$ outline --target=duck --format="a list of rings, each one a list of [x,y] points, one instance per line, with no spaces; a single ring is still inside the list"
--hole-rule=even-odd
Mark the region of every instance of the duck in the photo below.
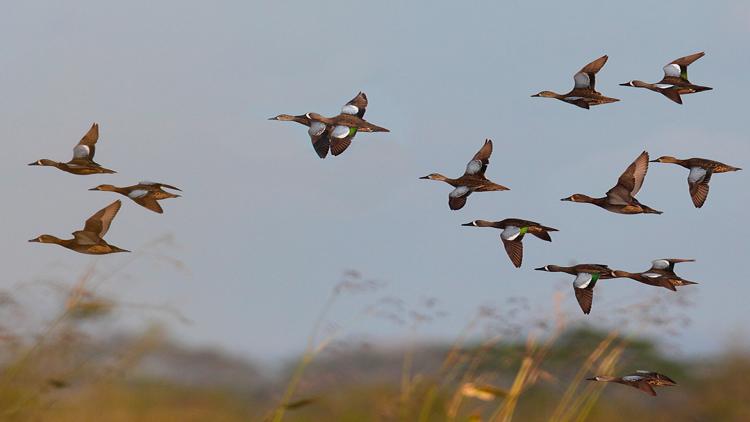
[[[621,101],[618,99],[604,96],[599,92],[595,90],[595,76],[606,63],[608,59],[608,55],[604,55],[588,64],[574,75],[574,88],[569,92],[565,94],[560,94],[550,91],[542,91],[531,96],[533,97],[554,98],[585,109],[589,109],[593,106]]]
[[[485,177],[485,172],[489,163],[489,159],[492,153],[493,145],[491,139],[486,139],[484,144],[467,165],[465,172],[462,176],[456,179],[449,178],[439,173],[432,173],[426,176],[420,177],[420,179],[424,179],[442,181],[449,184],[454,187],[453,191],[449,193],[449,208],[452,210],[460,210],[465,204],[469,195],[474,192],[499,191],[505,191],[510,189],[489,180]]]
[[[130,251],[108,244],[103,238],[109,229],[112,222],[121,207],[121,200],[116,200],[87,219],[83,229],[72,233],[73,239],[61,239],[48,234],[44,234],[28,241],[31,242],[56,244],[79,253],[95,255],[100,255]]]
[[[90,189],[90,191],[104,191],[115,192],[126,196],[131,199],[136,203],[154,212],[161,214],[163,213],[163,209],[157,201],[164,199],[181,197],[178,195],[162,190],[164,188],[181,191],[179,188],[166,184],[147,181],[142,181],[135,185],[124,187],[118,187],[108,184],[103,184]]]
[[[672,386],[677,386],[676,382],[667,376],[656,372],[643,370],[638,370],[635,372],[621,377],[605,376],[597,376],[586,379],[590,381],[601,382],[613,382],[633,387],[638,389],[652,396],[657,396],[656,392],[653,387]]]
[[[741,168],[731,166],[717,161],[701,158],[678,159],[671,156],[662,156],[650,162],[675,164],[679,165],[689,170],[688,181],[689,192],[693,203],[696,208],[701,208],[704,204],[707,198],[709,191],[709,184],[711,177],[714,173],[719,173],[732,172],[742,170]]]
[[[714,88],[692,84],[688,79],[687,74],[688,66],[705,55],[704,51],[678,58],[669,63],[663,67],[664,75],[661,81],[654,83],[649,83],[637,80],[632,80],[619,85],[639,88],[643,88],[660,93],[674,102],[679,104],[683,104],[681,95],[696,93],[713,89]]]
[[[95,153],[95,145],[99,137],[99,127],[98,123],[93,123],[90,129],[73,149],[73,158],[66,163],[58,162],[48,159],[41,159],[28,164],[30,166],[50,166],[69,173],[79,175],[102,174],[109,174],[116,173],[115,171],[105,168],[93,161]]]
[[[674,267],[676,263],[689,262],[694,262],[694,259],[665,258],[661,259],[653,260],[651,268],[646,271],[638,273],[633,273],[616,270],[615,273],[618,277],[628,278],[650,285],[663,287],[673,291],[677,291],[676,287],[680,287],[699,283],[683,279],[674,273]]]
[[[614,270],[603,264],[578,264],[570,267],[551,265],[547,265],[543,267],[536,268],[534,270],[550,272],[561,272],[577,276],[573,283],[575,296],[584,314],[589,314],[591,310],[593,299],[593,290],[598,280],[617,278]]]
[[[628,167],[619,178],[617,184],[607,192],[605,197],[597,198],[593,198],[583,194],[574,194],[560,200],[565,201],[594,204],[610,212],[622,214],[663,214],[659,211],[640,203],[635,196],[640,190],[648,170],[649,156],[647,152],[643,151]]]
[[[316,113],[307,113],[303,115],[294,115],[282,114],[269,118],[269,120],[292,121],[308,126],[308,133],[311,139],[313,147],[321,159],[325,159],[329,151],[334,157],[342,154],[350,145],[357,132],[390,132],[388,129],[375,125],[364,120],[365,111],[369,100],[364,92],[360,92],[342,107],[340,114],[332,118],[328,118]]]
[[[462,226],[479,227],[490,227],[499,229],[503,229],[500,236],[508,256],[515,267],[520,268],[522,264],[523,252],[523,245],[522,240],[525,234],[529,233],[545,241],[551,242],[551,238],[549,232],[559,231],[554,228],[548,227],[532,221],[514,218],[508,218],[500,221],[475,220],[468,223],[462,224]]]

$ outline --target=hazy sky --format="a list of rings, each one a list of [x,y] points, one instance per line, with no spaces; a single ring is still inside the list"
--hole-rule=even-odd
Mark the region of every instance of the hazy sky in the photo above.
[[[711,351],[738,333],[746,333],[748,284],[742,264],[748,256],[748,172],[715,175],[706,207],[694,209],[687,193],[686,170],[670,165],[652,165],[638,199],[665,214],[620,216],[592,206],[558,201],[574,192],[602,195],[643,148],[653,155],[699,156],[749,168],[748,120],[750,7],[745,0],[706,2],[574,2],[485,1],[469,2],[258,2],[15,2],[6,4],[0,17],[2,93],[0,128],[5,146],[0,182],[4,195],[1,249],[5,269],[0,287],[13,290],[21,282],[52,275],[71,283],[93,258],[54,246],[25,243],[42,232],[62,236],[81,227],[86,218],[118,196],[85,190],[101,183],[128,185],[144,178],[182,186],[185,197],[164,202],[165,215],[156,215],[126,200],[106,239],[131,251],[164,234],[174,234],[177,246],[170,254],[188,264],[189,274],[141,261],[128,268],[129,277],[106,285],[104,292],[124,300],[176,306],[195,323],[173,326],[174,336],[188,343],[219,345],[253,357],[276,358],[300,349],[325,298],[344,270],[353,268],[389,284],[383,293],[414,303],[431,296],[450,314],[423,334],[453,338],[480,304],[502,304],[510,296],[527,296],[535,307],[549,306],[554,290],[567,289],[565,308],[592,322],[613,307],[639,302],[644,295],[686,296],[695,302],[693,324],[679,341],[686,351]],[[681,266],[680,275],[702,283],[673,293],[622,280],[600,283],[591,316],[581,315],[566,278],[531,270],[539,265],[589,261],[633,271],[646,270],[652,258],[693,257],[699,261]],[[311,111],[332,115],[361,89],[369,95],[367,119],[392,133],[360,134],[344,156],[319,160],[302,125],[265,120],[279,113],[299,114]],[[472,195],[463,210],[447,209],[448,185],[417,178],[434,171],[458,176],[486,137],[494,140],[495,150],[487,176],[513,190]],[[550,244],[528,237],[522,270],[513,268],[499,243],[499,232],[459,226],[476,218],[497,220],[508,217],[528,218],[560,229]],[[708,54],[690,68],[691,80],[715,90],[685,97],[681,107],[652,92],[617,86],[631,79],[659,81],[662,66],[674,58],[704,50]],[[544,88],[566,93],[578,68],[605,53],[611,57],[597,78],[597,89],[623,101],[586,111],[557,101],[528,97]],[[94,121],[101,123],[96,160],[118,175],[78,176],[25,164],[40,158],[68,160],[73,146]],[[356,331],[394,338],[406,334],[378,320],[365,320]],[[374,297],[348,299],[333,315],[344,321]],[[98,258],[102,269],[118,267],[129,258],[123,254]]]

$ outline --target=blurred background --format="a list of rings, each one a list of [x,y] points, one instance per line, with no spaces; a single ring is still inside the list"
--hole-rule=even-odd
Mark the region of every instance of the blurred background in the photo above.
[[[575,192],[603,195],[638,153],[708,158],[745,168],[750,154],[746,108],[750,3],[729,0],[694,4],[637,1],[621,6],[591,1],[546,4],[523,2],[248,2],[136,1],[119,4],[37,1],[7,4],[0,19],[4,43],[0,131],[7,142],[0,180],[5,196],[0,247],[6,268],[0,283],[4,372],[0,396],[5,417],[89,420],[112,408],[110,419],[239,420],[271,418],[322,420],[484,418],[534,418],[611,417],[631,409],[654,420],[679,412],[695,420],[742,420],[750,417],[736,377],[750,370],[744,268],[749,230],[740,219],[750,202],[745,172],[714,176],[707,205],[695,210],[688,196],[685,169],[653,163],[638,199],[665,214],[625,216],[558,200]],[[134,253],[91,258],[58,247],[25,242],[43,232],[64,237],[116,196],[87,189],[105,182],[125,187],[145,178],[182,187],[184,197],[163,202],[165,215],[156,215],[126,200],[106,239]],[[629,271],[644,271],[654,258],[696,258],[678,268],[680,276],[700,283],[675,293],[623,279],[599,283],[591,316],[581,314],[570,288],[571,279],[531,270],[547,264],[602,263]],[[318,160],[303,126],[266,120],[280,113],[333,115],[360,90],[369,96],[367,119],[392,133],[359,134],[345,155]],[[580,369],[662,369],[687,384],[656,399],[613,385],[604,395],[621,400],[575,402],[602,392],[575,382]],[[487,137],[496,145],[487,176],[511,191],[473,195],[461,211],[447,209],[448,185],[417,179],[434,171],[457,177]],[[498,220],[509,217],[527,218],[558,229],[551,244],[527,238],[523,269],[512,268],[495,232],[459,226],[474,219]],[[664,63],[701,50],[707,55],[690,67],[690,80],[715,90],[685,97],[682,107],[652,92],[617,86],[631,79],[659,81]],[[611,57],[597,77],[597,90],[623,101],[588,110],[529,96],[541,90],[569,91],[575,71],[604,53]],[[93,121],[101,125],[96,161],[118,174],[82,177],[26,164],[44,157],[64,162]],[[508,390],[486,402],[454,403],[466,382],[486,383]],[[475,368],[458,363],[456,355],[474,356]],[[707,383],[716,394],[715,408],[705,393]],[[587,393],[565,394],[573,386]],[[522,373],[525,358],[535,363]]]

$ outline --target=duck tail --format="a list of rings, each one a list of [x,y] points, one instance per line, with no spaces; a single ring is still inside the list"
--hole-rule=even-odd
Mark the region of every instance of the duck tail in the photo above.
[[[545,227],[534,227],[536,228],[531,228],[529,229],[529,233],[530,233],[538,238],[546,241],[551,242],[552,240],[548,232]]]
[[[678,104],[683,104],[680,94],[676,91],[671,89],[664,89],[658,92],[662,93],[665,97],[666,97]]]
[[[678,284],[676,285],[680,286],[691,285],[700,284],[697,282],[691,281],[683,279],[680,279]]]
[[[658,210],[656,210],[647,206],[642,205],[643,211],[644,213],[649,214],[663,214],[663,212]]]
[[[368,122],[367,121],[367,125],[364,129],[370,132],[390,132],[390,130],[386,128],[375,125]]]

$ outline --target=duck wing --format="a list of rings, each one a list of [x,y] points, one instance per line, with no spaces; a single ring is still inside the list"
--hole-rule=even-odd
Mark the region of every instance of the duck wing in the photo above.
[[[607,192],[607,196],[612,203],[626,205],[630,203],[632,198],[638,193],[641,188],[648,169],[649,154],[644,150],[635,161],[629,165],[619,178],[617,184]]]
[[[591,310],[593,299],[593,288],[578,288],[574,287],[575,296],[584,314],[589,314]]]
[[[368,101],[366,94],[363,92],[359,92],[354,98],[345,104],[342,108],[341,113],[346,114],[355,115],[360,118],[364,117]]]
[[[523,244],[520,239],[516,240],[511,240],[501,239],[507,254],[513,264],[516,268],[520,268],[522,264],[523,252]]]
[[[693,203],[696,208],[701,208],[705,202],[709,192],[709,183],[713,172],[710,168],[696,167],[691,167],[688,177],[689,192]]]
[[[465,186],[459,186],[449,193],[449,206],[451,210],[457,210],[462,208],[465,204],[469,195],[472,193],[471,189]]]
[[[678,58],[663,67],[665,78],[679,78],[685,82],[689,83],[687,70],[688,66],[705,55],[705,52],[699,52],[694,54]]]
[[[147,187],[160,188],[166,188],[174,190],[181,191],[182,190],[174,186],[162,183],[149,181],[143,180],[145,181],[141,181],[137,184],[139,185]]]
[[[493,146],[491,139],[486,139],[484,144],[467,165],[464,175],[468,175],[484,177],[486,169],[489,163],[489,159],[492,153]]]
[[[608,57],[606,54],[583,67],[581,70],[574,75],[574,89],[578,89],[589,90],[595,93],[595,74],[607,63]]]
[[[351,144],[351,142],[357,132],[357,128],[342,125],[338,125],[333,127],[329,135],[330,143],[330,147],[332,155],[337,156],[344,152]]]
[[[109,229],[112,221],[117,214],[121,206],[121,200],[117,200],[99,211],[86,220],[83,231],[97,235],[99,238],[103,238]]]
[[[92,126],[79,142],[73,149],[73,157],[71,161],[79,161],[92,162],[95,154],[95,145],[99,137],[99,127],[97,123],[93,123]]]
[[[320,158],[322,159],[326,157],[329,151],[330,143],[329,134],[330,130],[326,124],[322,122],[314,120],[310,120],[310,126],[308,131],[313,147]]]
[[[164,212],[157,200],[152,197],[148,195],[145,195],[137,198],[132,198],[134,202],[154,212],[161,214]]]

